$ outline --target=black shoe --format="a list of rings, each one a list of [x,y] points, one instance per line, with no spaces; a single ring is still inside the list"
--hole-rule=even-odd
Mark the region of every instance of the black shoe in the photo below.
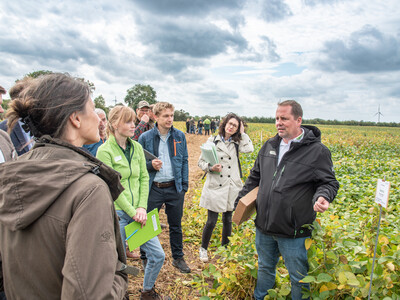
[[[177,259],[173,259],[172,265],[180,270],[181,273],[190,273],[191,271],[189,267],[186,263],[184,259],[183,258],[179,258]]]
[[[143,269],[143,273],[145,271],[147,264],[147,257],[146,259],[142,259],[141,261]]]
[[[141,293],[140,300],[151,300],[155,299],[164,300],[170,300],[172,299],[168,296],[163,296],[156,292],[154,286],[151,290],[147,291],[142,291]]]

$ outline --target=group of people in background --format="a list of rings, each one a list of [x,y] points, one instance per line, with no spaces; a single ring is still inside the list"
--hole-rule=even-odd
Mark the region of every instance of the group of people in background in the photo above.
[[[195,134],[202,135],[203,133],[203,128],[204,130],[204,135],[216,134],[215,133],[220,124],[220,120],[207,118],[203,121],[201,118],[197,121],[197,125],[196,126],[196,121],[192,118],[187,118],[185,125],[186,125],[186,133],[191,134]]]
[[[9,92],[11,99],[5,120],[0,123],[0,173],[0,250],[1,274],[0,299],[127,299],[128,269],[127,258],[140,258],[127,249],[125,227],[134,221],[146,225],[148,212],[165,207],[169,229],[169,238],[173,266],[183,273],[192,272],[184,258],[182,225],[183,207],[189,180],[188,153],[185,134],[174,127],[174,106],[166,101],[151,105],[145,101],[140,101],[136,110],[125,106],[116,106],[107,113],[94,107],[87,84],[68,75],[56,73],[18,82]],[[221,246],[227,246],[232,232],[232,215],[240,199],[255,187],[259,187],[256,203],[256,246],[258,254],[258,276],[254,296],[258,300],[264,298],[275,283],[276,266],[281,254],[289,273],[292,286],[292,299],[302,299],[302,289],[309,289],[309,284],[300,282],[308,273],[307,251],[303,242],[311,235],[311,229],[304,226],[313,222],[317,212],[324,212],[335,197],[339,186],[334,174],[330,152],[321,142],[321,134],[317,127],[302,125],[302,108],[295,100],[279,102],[276,112],[277,135],[268,140],[262,147],[246,181],[243,186],[239,153],[252,153],[254,149],[251,139],[245,132],[246,123],[237,115],[231,112],[220,121],[213,119],[198,120],[197,125],[192,117],[186,121],[186,133],[211,135],[206,142],[215,145],[218,163],[211,165],[202,154],[197,163],[207,176],[200,198],[200,206],[207,210],[207,220],[204,226],[198,256],[200,261],[209,262],[208,247],[220,213],[223,223]],[[157,236],[139,246],[144,275],[140,299],[171,299],[159,294],[154,286],[165,259],[165,253]],[[0,105],[6,91],[0,86]],[[153,158],[146,159],[145,152],[151,153]]]

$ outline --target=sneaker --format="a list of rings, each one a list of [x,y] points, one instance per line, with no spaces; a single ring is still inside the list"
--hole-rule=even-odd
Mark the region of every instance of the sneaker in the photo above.
[[[162,296],[156,292],[154,286],[151,290],[147,291],[142,291],[141,293],[140,300],[148,300],[146,299],[152,300],[156,299],[163,300],[170,300],[172,299],[168,296]]]
[[[199,257],[202,262],[208,262],[208,257],[207,250],[202,247],[199,250]]]
[[[177,259],[173,259],[172,265],[180,270],[181,273],[190,273],[191,271],[190,269],[183,258],[179,258]]]

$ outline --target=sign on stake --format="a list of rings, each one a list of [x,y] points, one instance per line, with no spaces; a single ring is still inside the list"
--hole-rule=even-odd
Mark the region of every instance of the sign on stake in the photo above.
[[[391,183],[386,181],[386,175],[382,181],[382,179],[378,179],[377,187],[376,191],[375,202],[379,204],[380,209],[378,225],[377,232],[375,247],[374,252],[372,267],[370,281],[368,297],[369,300],[370,298],[373,278],[375,259],[376,261],[376,255],[378,242],[379,234],[381,219],[382,211],[382,207],[388,208],[387,207],[389,196],[390,184]]]

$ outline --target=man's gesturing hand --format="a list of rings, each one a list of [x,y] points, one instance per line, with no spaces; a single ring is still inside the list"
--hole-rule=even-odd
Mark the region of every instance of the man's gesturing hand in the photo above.
[[[324,198],[320,196],[316,202],[315,201],[314,207],[314,211],[322,213],[326,211],[328,208],[330,203]]]

